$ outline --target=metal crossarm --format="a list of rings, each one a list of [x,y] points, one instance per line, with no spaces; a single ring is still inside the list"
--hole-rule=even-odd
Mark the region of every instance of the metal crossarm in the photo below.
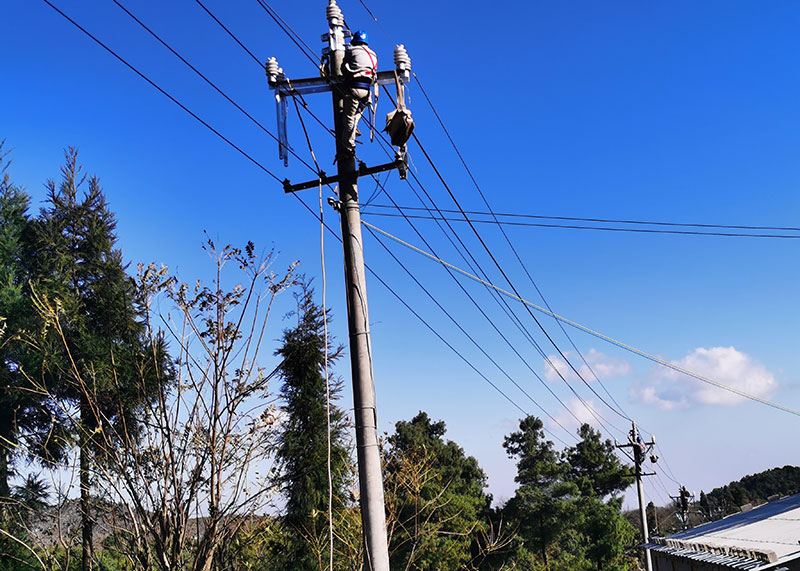
[[[288,179],[283,180],[283,185],[285,193],[292,193],[298,191],[316,187],[320,185],[326,185],[341,182],[341,177],[337,175],[335,176],[328,176],[322,170],[318,179],[292,185]],[[364,163],[360,163],[360,167],[356,172],[358,177],[366,176],[394,169],[404,169],[406,165],[403,159],[398,158],[395,161],[371,167],[367,167]]]
[[[334,86],[344,85],[346,80],[340,76],[326,77],[308,78],[292,80],[288,79],[279,79],[275,81],[270,81],[269,86],[282,96],[288,96],[303,95],[315,93],[328,92],[332,90]],[[396,80],[395,71],[378,71],[376,82],[380,85],[394,85]],[[400,76],[402,82],[404,78]]]

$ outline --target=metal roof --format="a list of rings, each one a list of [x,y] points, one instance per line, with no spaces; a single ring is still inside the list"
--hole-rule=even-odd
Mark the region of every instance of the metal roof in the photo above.
[[[782,564],[800,557],[800,493],[793,496],[770,502],[749,510],[664,538],[653,538],[645,547],[671,556],[702,561],[735,569],[752,570],[763,570],[774,569]]]

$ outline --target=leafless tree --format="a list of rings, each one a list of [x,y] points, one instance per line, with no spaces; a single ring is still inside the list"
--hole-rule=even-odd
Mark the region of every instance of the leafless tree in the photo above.
[[[231,568],[227,555],[242,527],[265,512],[276,490],[272,462],[278,418],[270,381],[275,371],[259,366],[260,351],[275,298],[294,283],[295,262],[284,272],[273,271],[274,254],[258,257],[251,242],[242,250],[228,246],[219,250],[210,239],[205,246],[215,263],[215,276],[210,286],[182,283],[164,267],[139,265],[138,281],[149,310],[148,330],[154,354],[137,362],[141,405],[134,420],[123,414],[117,422],[101,422],[90,436],[96,450],[92,463],[92,487],[98,499],[93,517],[106,526],[105,544],[136,569],[189,569],[196,571]],[[35,301],[51,335],[61,340],[68,355],[70,349],[57,302],[38,296]],[[98,417],[105,413],[92,402],[92,379],[79,375],[77,366],[72,374]],[[175,358],[172,371],[151,370],[161,361],[155,353],[168,346]],[[63,411],[80,433],[81,425],[75,411],[62,404]],[[226,289],[233,267],[243,281]],[[155,377],[159,390],[145,386]],[[48,389],[32,380],[38,391]]]

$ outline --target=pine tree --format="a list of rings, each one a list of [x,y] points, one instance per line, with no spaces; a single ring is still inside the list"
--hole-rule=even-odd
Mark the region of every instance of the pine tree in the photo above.
[[[538,552],[546,565],[548,561],[548,548],[575,523],[576,511],[575,499],[579,491],[575,484],[566,480],[566,468],[560,460],[552,442],[545,439],[542,420],[529,415],[519,423],[519,430],[504,438],[503,446],[510,457],[517,459],[517,475],[514,480],[520,485],[515,494],[506,505],[505,510],[509,517],[519,525],[519,534],[529,551]]]
[[[630,486],[631,481],[628,475],[630,471],[620,461],[616,455],[614,445],[610,439],[602,440],[602,435],[588,424],[583,424],[578,431],[580,442],[565,450],[564,459],[568,467],[567,478],[578,486],[582,496],[595,496],[601,499],[618,493]]]
[[[97,177],[84,177],[77,161],[77,149],[69,148],[60,184],[49,180],[47,203],[36,222],[34,270],[40,295],[57,302],[62,310],[54,317],[60,321],[51,331],[45,368],[55,380],[53,390],[55,396],[77,407],[79,417],[71,426],[80,451],[79,474],[82,520],[82,570],[92,567],[93,521],[90,505],[90,473],[93,462],[102,462],[103,455],[114,452],[96,435],[112,424],[116,433],[135,439],[137,412],[143,401],[163,388],[161,373],[169,370],[164,346],[159,345],[153,350],[145,336],[144,313],[134,281],[127,274],[121,251],[116,248],[115,218],[109,208]],[[78,191],[86,185],[81,197]]]
[[[0,141],[0,315],[3,319],[0,341],[0,419],[0,504],[11,495],[9,479],[13,475],[15,459],[25,452],[29,460],[50,463],[59,460],[64,449],[65,439],[57,432],[61,426],[59,410],[40,392],[32,390],[27,375],[33,374],[42,367],[40,355],[20,339],[21,332],[34,328],[37,320],[30,298],[29,282],[31,278],[29,262],[34,253],[30,243],[32,223],[28,213],[30,200],[28,195],[11,181],[7,168],[9,164]]]
[[[275,353],[282,358],[279,369],[283,384],[281,389],[285,419],[277,454],[282,470],[279,480],[286,499],[286,512],[283,520],[287,528],[295,534],[295,538],[322,536],[327,528],[328,498],[328,428],[326,404],[325,352],[324,320],[330,319],[313,300],[313,288],[304,283],[296,296],[297,308],[297,325],[283,332],[282,345]],[[333,403],[340,391],[340,381],[333,380],[330,390],[330,460],[334,510],[339,510],[348,505],[347,488],[351,478],[351,462],[348,449],[347,424],[344,412]],[[298,541],[288,564],[293,569],[312,569],[318,566],[310,551]],[[329,338],[329,365],[337,360],[342,351],[342,347],[331,347]]]

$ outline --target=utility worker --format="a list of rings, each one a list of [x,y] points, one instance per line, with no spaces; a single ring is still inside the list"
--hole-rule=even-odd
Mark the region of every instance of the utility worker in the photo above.
[[[362,115],[364,108],[370,103],[370,91],[377,74],[377,56],[368,46],[368,37],[366,32],[359,30],[354,33],[351,41],[346,50],[342,66],[342,71],[345,78],[345,89],[341,148],[346,157],[355,157],[355,147],[358,123]]]

